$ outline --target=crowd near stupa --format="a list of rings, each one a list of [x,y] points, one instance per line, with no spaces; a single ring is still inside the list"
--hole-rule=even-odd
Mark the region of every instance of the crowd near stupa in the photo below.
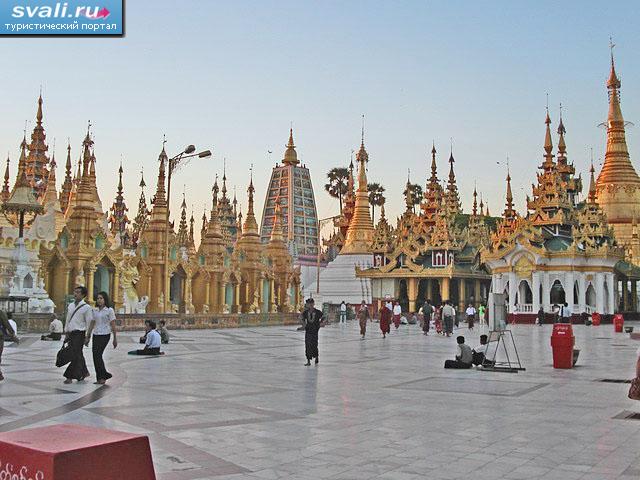
[[[377,159],[366,150],[364,128],[354,161],[345,170],[345,185],[329,237],[323,238],[310,171],[298,158],[291,128],[282,161],[273,167],[260,221],[255,217],[253,173],[249,176],[244,217],[240,211],[236,194],[230,195],[226,169],[211,179],[211,203],[198,221],[187,210],[187,198],[183,196],[180,210],[169,213],[168,182],[173,163],[161,145],[152,191],[141,174],[137,206],[126,205],[122,177],[128,174],[122,166],[102,162],[98,172],[93,133],[89,123],[81,145],[67,145],[63,171],[47,145],[43,95],[37,99],[36,123],[28,139],[25,131],[13,161],[7,158],[1,198],[0,235],[0,300],[3,309],[24,313],[63,313],[74,286],[86,286],[92,303],[98,292],[108,292],[118,312],[196,315],[272,314],[301,312],[305,296],[314,296],[316,306],[360,305],[363,300],[374,312],[390,299],[397,300],[404,311],[415,312],[429,299],[436,303],[448,300],[461,310],[466,306],[486,304],[491,293],[506,294],[509,314],[531,321],[540,309],[551,312],[555,305],[568,303],[574,315],[638,310],[637,282],[640,278],[640,240],[636,218],[640,210],[640,179],[629,157],[620,97],[621,85],[612,53],[607,88],[606,150],[601,170],[576,173],[562,113],[553,120],[548,110],[540,123],[541,150],[530,155],[539,167],[523,212],[515,210],[510,171],[506,173],[504,210],[495,216],[475,187],[468,212],[463,211],[453,148],[443,157],[433,144],[425,156],[425,174],[417,185],[407,178],[402,213],[394,220],[387,217],[384,200],[372,203],[372,189],[366,174]],[[120,176],[112,201],[102,203],[97,186],[100,174]],[[379,216],[374,223],[372,208],[378,205]]]

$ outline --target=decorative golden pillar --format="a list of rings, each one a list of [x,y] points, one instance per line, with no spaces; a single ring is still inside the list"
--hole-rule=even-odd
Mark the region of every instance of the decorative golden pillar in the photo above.
[[[94,289],[94,280],[95,268],[90,268],[87,275],[86,279],[87,289],[88,290],[87,301],[90,305],[94,305],[93,291]]]
[[[269,303],[268,308],[269,312],[273,312],[277,311],[275,303],[276,296],[275,293],[275,282],[273,278],[272,277],[269,281]]]
[[[631,284],[631,305],[632,311],[636,312],[638,308],[637,299],[637,281],[632,279]]]
[[[459,311],[463,312],[466,308],[466,282],[464,278],[460,278],[458,281],[459,286],[458,291],[458,295]]]
[[[115,309],[116,313],[121,305],[120,286],[120,276],[118,272],[114,272],[113,289],[113,308]]]
[[[210,289],[210,279],[207,279],[205,285],[205,302],[208,306],[210,309],[212,305],[211,306]]]
[[[481,284],[479,279],[474,280],[474,297],[475,305],[476,309],[480,305],[482,301],[481,296]]]
[[[233,303],[233,307],[231,311],[234,313],[241,313],[240,298],[240,283],[236,283],[235,285]]]
[[[222,281],[218,283],[219,287],[218,296],[218,302],[217,309],[220,314],[224,311],[224,306],[226,302],[226,295],[227,283]],[[231,305],[228,307],[231,308]]]
[[[443,302],[447,300],[449,300],[450,283],[450,279],[447,277],[445,277],[440,280],[440,284],[441,290],[440,289],[441,298]]]
[[[64,274],[65,279],[64,282],[64,288],[63,295],[66,295],[67,293],[72,291],[70,285],[70,276],[71,270],[68,268],[66,268]]]
[[[417,278],[409,278],[407,281],[407,291],[409,302],[409,312],[412,313],[416,311],[417,287]]]

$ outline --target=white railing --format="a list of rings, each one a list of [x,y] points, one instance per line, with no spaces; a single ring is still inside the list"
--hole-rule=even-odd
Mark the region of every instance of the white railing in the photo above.
[[[533,313],[533,305],[531,304],[518,304],[518,305],[514,307],[514,313]]]

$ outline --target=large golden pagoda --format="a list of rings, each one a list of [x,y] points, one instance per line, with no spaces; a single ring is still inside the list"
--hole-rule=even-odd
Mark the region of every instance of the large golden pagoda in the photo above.
[[[607,84],[609,99],[609,107],[607,121],[607,138],[605,158],[604,164],[597,178],[596,189],[597,202],[603,210],[610,224],[613,228],[618,242],[625,245],[632,241],[633,233],[633,220],[640,212],[640,179],[630,159],[625,134],[625,124],[620,105],[620,92],[621,82],[616,72],[612,51],[610,73]]]

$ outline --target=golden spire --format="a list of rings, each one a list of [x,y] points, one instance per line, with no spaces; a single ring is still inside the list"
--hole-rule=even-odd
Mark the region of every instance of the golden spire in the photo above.
[[[484,210],[484,204],[482,194],[481,192],[480,197],[480,205],[479,203],[480,209],[480,216],[484,216],[485,215]]]
[[[412,213],[414,208],[412,186],[410,179],[410,169],[408,169],[407,184],[406,182],[405,192],[406,212],[408,213]]]
[[[492,216],[490,215],[489,206],[488,202],[487,201],[486,204],[486,211],[485,215],[488,217]]]
[[[554,168],[554,164],[553,159],[554,156],[552,152],[553,148],[551,137],[550,125],[551,123],[548,108],[547,106],[546,112],[545,125],[546,125],[544,146],[545,154],[543,155],[545,159],[542,168],[546,171],[550,170]]]
[[[566,145],[565,141],[564,136],[566,132],[566,128],[564,126],[562,116],[562,104],[560,104],[560,114],[559,123],[557,131],[559,136],[558,147],[558,153],[557,158],[559,164],[566,163]]]
[[[588,198],[589,203],[596,203],[596,184],[594,174],[595,170],[594,168],[593,161],[591,162],[590,173],[590,180]]]
[[[9,170],[10,162],[9,154],[8,154],[6,162],[6,167],[5,171],[3,189],[2,188],[1,198],[3,203],[7,201],[10,196],[10,188],[9,184],[10,174]]]
[[[432,155],[431,166],[431,174],[430,181],[438,183],[437,171],[436,156],[437,152],[435,148],[435,143],[433,140],[431,154]]]
[[[254,194],[255,190],[252,179],[252,174],[253,166],[251,166],[250,173],[251,171],[250,182],[249,186],[247,190],[248,194],[248,207],[247,211],[246,218],[243,225],[243,238],[247,236],[252,237],[259,237],[258,227],[254,212]]]
[[[56,205],[56,209],[57,207],[58,197],[56,187],[56,170],[57,164],[55,160],[55,149],[51,159],[49,170],[47,178],[47,183],[43,201],[43,205]],[[54,150],[55,148],[55,141],[54,143]]]
[[[138,241],[142,235],[148,224],[150,212],[148,209],[144,189],[147,186],[144,180],[143,169],[141,172],[141,179],[139,184],[141,191],[139,199],[138,210],[133,223],[133,245],[137,245]]]
[[[507,183],[506,198],[506,207],[503,214],[504,218],[509,220],[515,218],[516,213],[513,207],[513,196],[511,186],[511,179],[509,171],[506,178]],[[487,213],[488,211],[488,205],[487,207]]]
[[[226,175],[226,158],[223,158],[223,167],[222,188],[221,190],[222,194],[222,199],[226,199],[227,190],[226,183],[227,178]]]
[[[357,162],[359,163],[358,182],[358,187],[356,194],[354,212],[349,225],[346,237],[345,244],[340,253],[343,254],[365,254],[369,252],[375,230],[372,221],[370,213],[366,171],[368,159],[368,155],[364,145],[364,115],[361,145],[356,157]]]
[[[154,209],[167,206],[166,201],[166,193],[165,189],[166,177],[166,165],[168,161],[168,157],[165,150],[164,143],[158,158],[159,164],[158,176],[157,181],[157,187],[155,195],[153,201]]]
[[[613,44],[611,44],[611,70],[607,85],[609,92],[609,107],[607,123],[607,143],[604,164],[597,180],[598,190],[606,184],[612,184],[620,186],[624,184],[631,184],[640,185],[640,179],[630,160],[626,141],[625,122],[621,112],[619,93],[621,83],[616,74],[613,55]],[[606,212],[608,216],[610,212]]]
[[[472,212],[473,216],[477,216],[477,209],[478,205],[477,200],[477,191],[475,186],[474,185],[473,198],[473,203]]]
[[[65,178],[61,190],[60,196],[59,198],[62,211],[65,213],[69,204],[71,193],[73,186],[72,171],[71,150],[70,143],[68,140],[67,153],[67,157],[65,167]]]
[[[283,231],[282,226],[282,221],[280,197],[279,196],[276,198],[275,209],[275,216],[274,223],[271,234],[270,239],[270,243],[274,244],[277,243],[284,243]]]
[[[34,186],[39,182],[45,180],[48,174],[47,167],[49,160],[47,157],[48,146],[46,144],[46,136],[42,123],[43,117],[42,108],[43,102],[41,92],[38,99],[38,105],[36,117],[36,124],[31,135],[31,141],[28,147],[28,154],[26,164],[26,172],[27,176],[32,182]],[[39,194],[43,193],[46,185],[41,185],[38,189]]]
[[[299,162],[295,148],[293,137],[292,128],[290,128],[290,134],[288,143],[286,146],[286,150],[284,155],[284,159],[282,161],[284,165],[297,165]]]
[[[450,170],[448,180],[446,198],[447,214],[454,215],[460,212],[460,202],[454,170],[454,163],[455,161],[452,152],[452,146],[451,151],[449,159],[450,166]]]
[[[118,171],[118,178],[119,178],[115,200],[111,207],[109,218],[110,229],[113,235],[115,236],[119,234],[121,242],[124,243],[127,227],[130,222],[127,214],[128,210],[124,198],[123,185],[122,181],[123,171],[122,163],[121,161]]]
[[[183,199],[181,205],[181,217],[177,234],[177,242],[179,246],[187,246],[188,242],[187,217],[186,208],[187,208],[185,194],[183,191]]]

